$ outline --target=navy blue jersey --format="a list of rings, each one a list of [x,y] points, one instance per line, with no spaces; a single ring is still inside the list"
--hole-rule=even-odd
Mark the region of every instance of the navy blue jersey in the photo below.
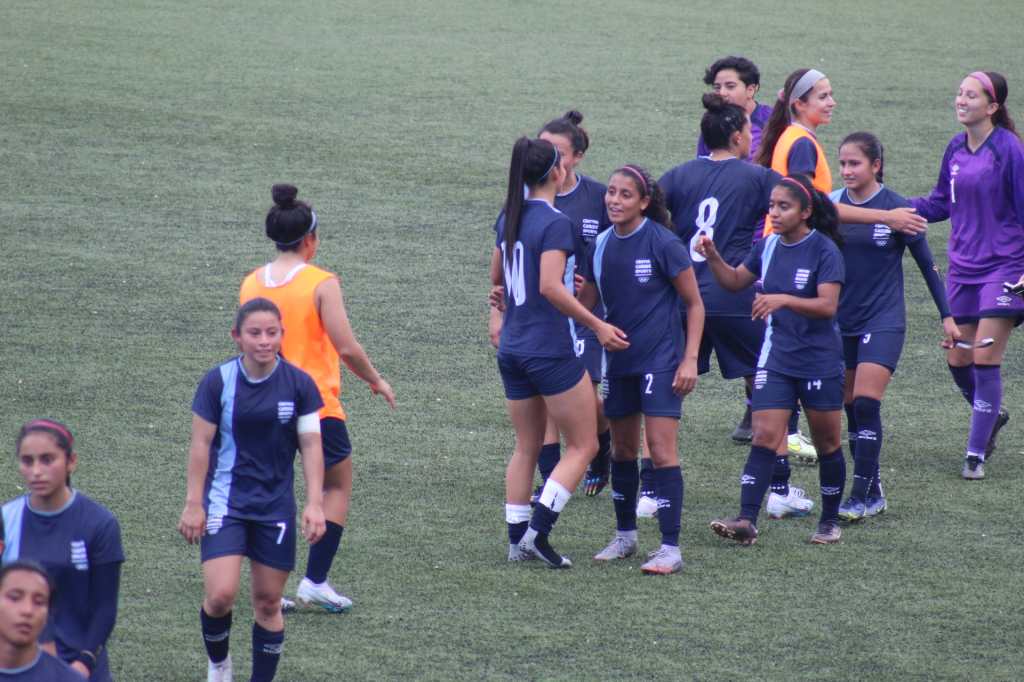
[[[295,517],[294,478],[294,460],[298,445],[298,417],[317,413],[323,403],[313,379],[305,372],[280,358],[270,375],[257,381],[248,379],[239,356],[227,361],[206,374],[197,388],[192,407],[194,414],[219,427],[210,449],[210,463],[205,484],[204,504],[208,517],[208,528],[219,523],[225,515],[250,520],[274,522]]]
[[[749,317],[754,296],[753,286],[739,292],[728,292],[718,284],[704,258],[695,249],[701,234],[711,237],[724,260],[732,266],[740,265],[750,252],[759,223],[767,212],[771,190],[782,177],[775,171],[734,158],[716,162],[707,157],[696,159],[671,169],[659,180],[678,235],[688,246],[707,316]]]
[[[796,244],[785,244],[777,233],[757,242],[743,265],[762,281],[763,291],[767,294],[786,294],[803,298],[816,298],[818,285],[831,282],[842,284],[845,277],[843,258],[838,248],[832,240],[816,231],[812,231]],[[835,318],[813,318],[804,316],[784,307],[769,316],[758,367],[794,377],[805,378],[831,377],[844,372],[841,338]]]
[[[526,357],[574,357],[573,341],[567,317],[557,310],[539,291],[541,253],[554,250],[563,251],[567,256],[567,273],[575,270],[575,254],[579,248],[574,237],[572,220],[543,200],[528,199],[524,203],[514,254],[505,255],[504,228],[504,213],[499,217],[496,226],[496,246],[501,250],[504,275],[506,306],[499,344],[499,352]]]
[[[41,641],[55,641],[62,658],[67,653],[88,649],[92,651],[95,644],[87,641],[96,604],[117,600],[117,594],[92,594],[92,573],[99,567],[121,563],[125,560],[118,521],[109,510],[74,489],[71,499],[62,509],[52,512],[37,511],[30,508],[28,495],[16,498],[3,505],[2,512],[6,541],[2,559],[4,564],[20,559],[34,560],[43,566],[54,582],[56,599]],[[98,669],[107,669],[105,646],[97,653]]]
[[[884,224],[866,225],[843,224],[840,229],[844,241],[841,251],[845,261],[846,277],[839,300],[838,321],[842,335],[858,335],[870,332],[905,331],[904,281],[902,263],[904,252],[908,245],[925,239],[924,233],[910,236],[892,230]],[[837,190],[831,195],[834,202],[878,210],[887,210],[909,206],[909,201],[883,186],[871,198],[859,204],[851,200],[846,189]]]
[[[610,225],[604,201],[606,186],[590,177],[578,174],[576,185],[568,193],[556,195],[554,206],[572,221],[576,240],[575,263],[580,263],[586,256],[586,248],[594,239]],[[576,325],[570,318],[569,323],[573,334],[576,338],[589,339],[596,339],[595,333],[587,327]],[[572,278],[576,268],[567,268],[566,281],[570,291],[574,290]],[[603,308],[600,303],[592,312],[601,319],[604,315]]]
[[[82,682],[84,678],[78,673],[71,669],[68,665],[44,651],[40,650],[36,659],[31,663],[20,668],[12,669],[0,668],[0,682]]]
[[[680,302],[673,281],[678,274],[691,266],[685,245],[674,233],[658,223],[646,219],[627,237],[620,237],[613,228],[601,233],[592,246],[592,255],[581,270],[588,280],[596,283],[605,307],[608,322],[622,329],[627,335],[630,346],[625,350],[606,353],[606,376],[620,377],[675,369],[682,358],[685,344]]]

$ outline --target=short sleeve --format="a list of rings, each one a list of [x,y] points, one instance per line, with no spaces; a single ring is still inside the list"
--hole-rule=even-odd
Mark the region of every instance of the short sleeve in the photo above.
[[[678,236],[673,234],[668,238],[663,240],[655,256],[660,268],[669,279],[673,279],[681,272],[691,267],[691,263],[686,246]]]
[[[818,156],[814,143],[806,137],[802,137],[794,142],[790,150],[787,161],[787,167],[790,175],[801,173],[813,177],[817,168]]]
[[[842,284],[845,280],[845,267],[844,260],[838,248],[827,237],[821,236],[821,238],[828,241],[825,248],[822,249],[819,257],[819,262],[817,278],[818,283],[837,283]]]
[[[296,414],[301,416],[318,412],[324,405],[322,398],[314,380],[305,372],[296,368],[299,379],[298,381],[296,401]]]
[[[221,415],[220,397],[223,390],[223,380],[219,369],[214,369],[207,373],[201,381],[196,391],[192,404],[192,412],[208,422],[214,424],[219,424]]]
[[[742,265],[756,277],[762,278],[762,258],[766,239],[761,239],[754,243],[753,247],[743,262]]]
[[[573,225],[569,218],[563,215],[558,215],[556,219],[546,227],[541,242],[541,253],[556,250],[571,254],[576,252],[575,248],[574,233]]]
[[[124,562],[125,558],[122,542],[120,525],[115,516],[111,515],[97,527],[92,543],[89,546],[90,559],[94,564],[99,565]]]

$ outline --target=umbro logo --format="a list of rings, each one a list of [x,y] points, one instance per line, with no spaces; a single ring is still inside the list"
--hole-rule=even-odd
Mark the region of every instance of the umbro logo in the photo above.
[[[973,407],[975,411],[986,413],[992,413],[992,406],[989,402],[979,399],[975,399]]]
[[[877,434],[874,430],[865,429],[858,431],[857,436],[858,440],[864,440],[877,441]]]
[[[743,474],[740,480],[741,486],[754,485],[756,484],[756,477],[748,474]]]

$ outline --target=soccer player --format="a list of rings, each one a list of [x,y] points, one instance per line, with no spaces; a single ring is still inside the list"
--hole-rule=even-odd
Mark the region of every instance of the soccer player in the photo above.
[[[1002,389],[1000,367],[1011,330],[1024,319],[1024,301],[1001,290],[1003,281],[1015,282],[1024,268],[1024,149],[1006,105],[1008,89],[1006,80],[1000,73],[975,71],[961,81],[954,103],[958,122],[966,129],[948,143],[941,163],[938,181],[929,196],[911,199],[911,204],[931,222],[950,219],[951,231],[948,246],[949,268],[946,284],[950,307],[964,340],[948,349],[947,360],[955,383],[973,409],[962,476],[970,481],[984,478],[984,462],[994,451],[996,435],[1010,417],[1001,405]]]
[[[760,88],[760,73],[758,68],[751,60],[738,56],[728,56],[716,61],[706,69],[703,80],[706,85],[712,87],[714,93],[721,96],[724,100],[741,108],[749,117],[751,125],[751,145],[743,159],[755,157],[760,146],[762,131],[772,112],[772,107],[757,102],[756,97]],[[712,152],[702,131],[697,141],[697,157],[707,156]]]
[[[586,305],[595,301],[599,292],[608,322],[623,330],[630,340],[630,348],[607,355],[605,411],[612,425],[612,486],[617,532],[611,543],[594,557],[598,562],[626,558],[637,551],[637,498],[639,479],[637,460],[643,426],[652,459],[655,492],[659,502],[660,547],[650,554],[640,571],[647,574],[670,574],[680,571],[684,563],[678,546],[683,495],[683,480],[677,450],[677,437],[683,397],[692,391],[697,381],[697,357],[704,320],[704,308],[685,244],[669,229],[670,221],[661,189],[643,168],[626,164],[610,176],[605,202],[614,228],[599,235],[583,271],[586,281],[579,298]],[[684,337],[680,298],[686,306],[686,332]]]
[[[270,263],[253,271],[243,279],[240,291],[240,304],[259,296],[273,301],[281,312],[285,331],[281,346],[284,357],[314,378],[323,401],[320,411],[320,430],[325,461],[323,497],[326,531],[322,540],[310,546],[305,574],[297,589],[297,599],[305,605],[316,605],[330,612],[343,612],[352,606],[351,599],[335,591],[328,581],[329,571],[338,549],[349,511],[353,479],[350,441],[346,423],[346,414],[340,401],[341,384],[340,361],[366,383],[374,395],[381,395],[392,409],[396,406],[393,390],[376,369],[355,336],[347,314],[338,276],[311,264],[320,245],[317,215],[310,205],[297,199],[298,189],[293,185],[279,184],[272,187],[273,206],[265,218],[265,232],[277,248],[277,257]],[[294,608],[294,603],[286,599],[283,606],[287,610]]]
[[[18,560],[5,564],[0,570],[0,680],[7,682],[82,682],[84,673],[75,671],[43,649],[38,641],[46,624],[53,600],[53,587],[45,571],[37,562]]]
[[[883,438],[880,410],[882,397],[898,363],[904,340],[906,326],[902,262],[904,251],[909,250],[924,278],[938,310],[947,346],[961,337],[950,313],[944,288],[923,233],[912,236],[894,232],[881,223],[868,230],[859,225],[843,224],[840,228],[846,276],[839,300],[838,318],[846,367],[844,406],[847,417],[850,450],[854,463],[851,494],[840,506],[839,518],[852,522],[882,513],[887,505],[881,485],[879,459]],[[844,188],[833,193],[833,202],[883,210],[909,205],[906,200],[882,184],[884,168],[883,148],[877,137],[870,133],[858,132],[847,136],[840,145],[839,162]]]
[[[548,541],[551,529],[598,449],[594,390],[581,360],[575,354],[567,317],[594,330],[602,347],[611,351],[629,346],[622,332],[593,315],[567,290],[564,280],[568,258],[575,250],[572,221],[552,206],[565,175],[557,148],[551,142],[523,137],[514,143],[504,210],[498,221],[490,269],[492,286],[504,288],[504,318],[496,357],[517,442],[506,472],[506,520],[508,525],[510,562],[537,557],[553,568],[568,568],[572,563],[553,549]],[[544,437],[544,422],[549,413],[566,440],[566,451],[548,478],[531,515],[529,502],[534,470]]]
[[[209,660],[207,681],[222,682],[233,679],[229,645],[233,606],[238,593],[243,557],[250,559],[254,621],[252,632],[252,681],[267,681],[274,677],[283,646],[284,624],[281,608],[284,585],[295,564],[296,544],[294,478],[293,464],[296,448],[301,451],[307,502],[302,515],[302,533],[311,544],[321,539],[325,530],[322,497],[324,458],[321,450],[319,409],[324,404],[312,377],[280,357],[282,329],[281,314],[271,301],[257,297],[239,307],[231,335],[242,353],[208,372],[199,384],[192,405],[192,431],[187,470],[187,499],[177,529],[190,544],[200,542],[205,595],[200,612],[201,629]]]
[[[56,597],[51,618],[40,640],[75,671],[92,680],[107,681],[111,679],[106,643],[116,622],[121,565],[124,560],[119,524],[111,512],[71,486],[71,476],[79,464],[72,434],[65,425],[51,419],[36,419],[22,425],[15,442],[20,473],[29,492],[4,504],[2,510],[5,541],[3,564],[22,559],[35,560],[46,570],[56,586]]]
[[[835,321],[839,295],[844,278],[844,264],[838,248],[838,215],[828,196],[816,190],[806,176],[792,176],[782,179],[771,192],[769,213],[777,230],[756,244],[743,264],[732,268],[719,254],[712,239],[702,236],[698,248],[721,285],[736,292],[761,279],[752,309],[753,318],[766,320],[767,328],[754,380],[753,402],[753,443],[741,479],[741,510],[738,518],[713,520],[710,528],[717,534],[748,545],[757,539],[757,519],[764,495],[769,488],[776,455],[774,448],[783,436],[792,408],[798,398],[806,413],[813,441],[819,453],[819,476],[822,500],[821,519],[810,542],[817,544],[837,543],[841,536],[837,514],[845,484],[845,464],[840,443],[841,408],[843,403],[843,374],[841,343]]]
[[[706,111],[701,122],[702,137],[711,149],[709,154],[676,167],[666,173],[659,181],[678,233],[688,247],[707,314],[698,362],[699,374],[710,371],[710,355],[714,349],[723,379],[745,378],[747,401],[745,415],[732,437],[738,441],[749,441],[751,428],[750,399],[753,377],[765,330],[763,321],[750,319],[755,294],[753,285],[736,292],[726,291],[715,279],[705,259],[696,249],[703,235],[709,237],[724,260],[734,266],[741,264],[750,253],[757,224],[767,211],[771,190],[781,178],[772,170],[743,161],[750,149],[752,124],[744,110],[709,92],[702,99]],[[774,518],[806,515],[814,505],[801,489],[790,485],[789,444],[787,438],[780,445],[766,510]],[[795,412],[790,428],[796,430]]]

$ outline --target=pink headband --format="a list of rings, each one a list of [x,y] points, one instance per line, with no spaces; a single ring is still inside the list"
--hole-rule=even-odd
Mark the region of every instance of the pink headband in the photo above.
[[[651,192],[642,173],[632,166],[630,165],[625,165],[618,170],[622,171],[626,171],[639,180],[644,191],[645,196]]]
[[[976,71],[969,74],[969,77],[973,78],[979,81],[989,96],[992,102],[998,103],[993,82],[986,72]]]
[[[780,182],[785,182],[788,184],[797,186],[806,196],[810,204],[813,205],[813,201],[812,197],[810,193],[805,186],[794,178],[788,176],[783,178]]]
[[[69,447],[73,446],[73,438],[69,430],[62,425],[54,421],[46,419],[36,419],[27,423],[23,428],[26,430],[31,430],[42,427],[57,431],[68,441]]]

